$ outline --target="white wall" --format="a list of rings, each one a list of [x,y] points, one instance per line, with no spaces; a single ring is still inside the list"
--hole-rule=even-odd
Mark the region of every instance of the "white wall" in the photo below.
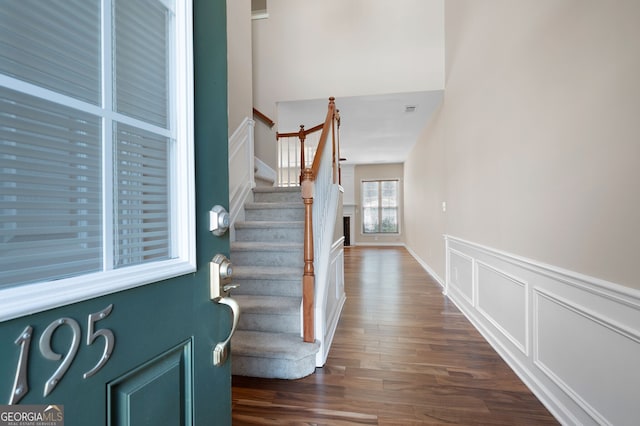
[[[499,1],[447,0],[445,13],[446,43],[446,89],[443,104],[424,131],[405,165],[405,218],[407,246],[445,282],[448,295],[549,408],[566,424],[635,424],[640,416],[638,393],[637,361],[640,357],[640,283],[636,267],[640,250],[640,189],[640,119],[640,50],[634,40],[640,40],[640,3],[634,0],[601,1],[559,0]],[[449,235],[449,247],[445,247],[442,235]]]
[[[347,1],[337,0],[312,1],[308,0],[279,0],[268,2],[269,19],[253,20],[254,100],[257,108],[273,118],[276,112],[275,102],[308,99],[326,99],[330,96],[340,97],[439,89],[443,87],[444,76],[443,27],[443,0],[351,0]]]
[[[252,76],[251,16],[251,0],[227,0],[227,37],[228,71],[228,94],[229,136],[234,132],[246,117],[252,118],[253,97]]]
[[[442,109],[434,118],[406,162],[407,220],[411,246],[440,273],[444,270],[442,253],[444,244],[428,228],[633,288],[640,288],[636,266],[640,249],[640,191],[637,184],[640,180],[640,119],[640,51],[632,40],[640,40],[640,3],[630,0],[608,3],[580,0],[508,2],[494,1],[478,2],[455,0],[447,2],[446,27],[447,72],[446,91]],[[441,201],[447,201],[447,212],[442,216]]]

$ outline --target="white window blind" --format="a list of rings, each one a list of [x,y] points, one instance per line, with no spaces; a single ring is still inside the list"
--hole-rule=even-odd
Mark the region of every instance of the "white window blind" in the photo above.
[[[78,0],[52,1],[22,0],[20,1],[2,1],[0,9],[0,72],[26,82],[97,105],[101,104],[101,5],[99,0]]]
[[[166,8],[157,0],[137,1],[121,0],[115,3],[114,18],[115,25],[114,38],[115,59],[114,64],[114,75],[115,87],[114,100],[117,111],[131,117],[134,117],[164,128],[169,128],[169,60],[168,38],[170,30]]]
[[[0,87],[0,219],[0,283],[4,285],[60,278],[80,273],[100,270],[102,266],[102,237],[100,137],[100,121],[97,117],[41,99]]]
[[[170,253],[169,227],[168,170],[168,148],[169,144],[167,139],[117,122],[114,134],[116,138],[114,193],[116,199],[114,204],[116,209],[114,235],[115,239],[115,256],[114,263],[117,267],[168,258]]]
[[[0,12],[0,289],[28,283],[45,282],[180,257],[180,244],[175,228],[179,186],[176,182],[178,170],[184,171],[184,165],[178,164],[178,124],[186,110],[178,108],[176,70],[176,18],[174,2],[166,0],[80,0],[46,1],[24,0],[3,2]]]

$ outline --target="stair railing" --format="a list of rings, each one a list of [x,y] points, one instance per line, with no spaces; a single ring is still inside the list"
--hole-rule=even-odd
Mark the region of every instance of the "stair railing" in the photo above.
[[[314,252],[314,246],[319,246],[323,251],[328,236],[324,234],[326,221],[335,221],[335,217],[330,217],[329,209],[332,186],[339,182],[339,149],[336,140],[338,118],[335,107],[335,99],[331,96],[326,117],[312,164],[301,171],[301,189],[304,206],[305,217],[304,234],[304,269],[302,281],[303,338],[305,342],[315,342],[315,278],[314,263],[317,259]],[[331,147],[326,146],[330,143]]]
[[[277,132],[276,137],[278,145],[278,186],[300,186],[302,179],[302,173],[305,168],[310,167],[313,161],[319,140],[320,135],[319,131],[323,129],[324,122],[309,129],[305,129],[305,125],[300,125],[300,129],[296,132],[284,133]]]
[[[263,113],[254,107],[253,110],[253,116],[259,119],[271,128],[275,125],[275,122]]]

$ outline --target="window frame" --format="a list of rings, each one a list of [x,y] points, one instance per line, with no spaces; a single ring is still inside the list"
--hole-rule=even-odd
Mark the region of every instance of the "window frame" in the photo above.
[[[175,277],[196,271],[194,144],[194,128],[193,35],[193,9],[192,0],[176,0],[174,32],[170,33],[173,43],[171,60],[174,66],[175,78],[172,82],[172,91],[175,102],[172,106],[176,120],[175,142],[173,153],[175,167],[169,169],[171,193],[170,202],[171,232],[175,237],[172,244],[174,258],[115,269],[106,268],[101,271],[63,279],[16,285],[0,289],[0,322],[128,289]],[[45,89],[0,74],[0,83],[30,94],[37,95],[47,91],[49,97],[58,95]],[[103,191],[110,190],[112,184],[104,181],[107,174],[103,174]],[[111,13],[103,6],[103,21],[111,18]],[[110,154],[103,152],[103,165],[110,160]],[[103,58],[105,48],[110,49],[110,40],[105,43],[103,37]],[[103,203],[103,211],[112,208],[112,203]]]
[[[362,236],[397,236],[401,234],[401,179],[397,178],[377,178],[371,179],[367,178],[360,181],[361,222],[360,232]],[[382,221],[381,193],[380,188],[382,182],[388,182],[392,181],[397,183],[396,206],[397,231],[391,232],[383,232],[379,231],[375,232],[365,232],[364,208],[365,210],[364,201],[364,194],[363,187],[365,183],[374,182],[378,183],[378,205],[377,209],[378,211],[379,225]]]

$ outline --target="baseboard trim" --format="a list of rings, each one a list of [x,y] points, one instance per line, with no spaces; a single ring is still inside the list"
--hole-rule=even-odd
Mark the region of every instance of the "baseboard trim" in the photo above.
[[[431,277],[444,289],[445,287],[445,282],[426,262],[422,260],[414,250],[410,247],[404,244],[404,246],[414,258]]]

